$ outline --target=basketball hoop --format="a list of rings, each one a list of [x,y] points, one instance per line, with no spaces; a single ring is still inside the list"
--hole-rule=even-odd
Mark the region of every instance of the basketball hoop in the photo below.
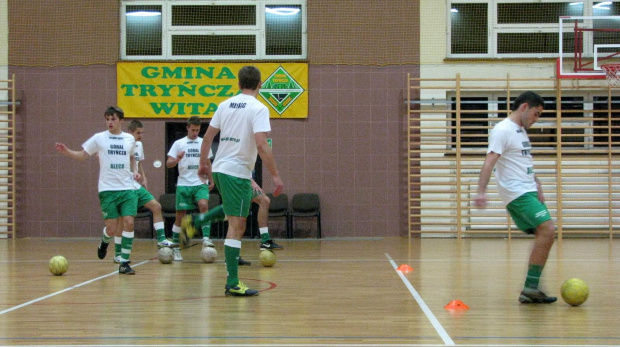
[[[606,75],[606,78],[610,86],[616,87],[620,87],[620,64],[605,64],[600,66],[605,71]]]

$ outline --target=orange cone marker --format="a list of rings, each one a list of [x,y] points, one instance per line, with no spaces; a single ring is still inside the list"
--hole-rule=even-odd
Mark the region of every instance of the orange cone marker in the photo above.
[[[397,270],[402,272],[405,273],[412,271],[413,271],[413,268],[410,266],[406,264],[401,264],[401,265],[397,267]]]
[[[466,304],[459,300],[453,300],[443,308],[450,310],[465,310],[469,309],[469,305],[468,307]]]

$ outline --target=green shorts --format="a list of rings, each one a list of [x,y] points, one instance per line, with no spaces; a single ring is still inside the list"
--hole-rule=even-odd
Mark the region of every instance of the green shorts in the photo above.
[[[534,234],[538,226],[551,219],[551,217],[545,204],[541,202],[538,198],[537,192],[529,192],[522,195],[508,204],[506,208],[510,214],[519,229],[529,234]]]
[[[195,186],[176,186],[176,210],[193,210],[197,209],[197,202],[202,199],[209,200],[209,187],[205,184]]]
[[[250,179],[244,179],[217,172],[213,173],[214,181],[221,195],[223,208],[225,214],[231,216],[248,217],[253,193]]]
[[[102,215],[104,219],[115,219],[124,216],[135,216],[137,212],[138,195],[136,190],[124,190],[122,191],[104,191],[99,193],[99,198],[102,211]]]
[[[153,195],[145,188],[142,185],[139,190],[136,191],[138,199],[138,206],[140,207],[145,205],[149,202],[154,199]]]

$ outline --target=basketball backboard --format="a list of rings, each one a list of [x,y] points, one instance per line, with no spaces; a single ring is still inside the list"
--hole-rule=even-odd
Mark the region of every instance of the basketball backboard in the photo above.
[[[556,64],[557,78],[598,79],[605,79],[605,72],[600,66],[606,64],[620,64],[620,16],[564,16],[559,18],[559,43],[558,58]]]

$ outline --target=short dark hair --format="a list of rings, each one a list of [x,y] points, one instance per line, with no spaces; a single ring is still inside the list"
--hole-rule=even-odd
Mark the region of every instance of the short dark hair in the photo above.
[[[128,129],[132,132],[139,128],[143,128],[143,126],[141,122],[139,120],[135,119],[133,120],[132,120],[128,127]]]
[[[245,66],[240,69],[238,74],[239,84],[241,89],[247,89],[256,90],[261,80],[261,74],[259,70],[254,66]]]
[[[191,125],[201,125],[201,120],[199,116],[191,116],[187,121],[187,127],[189,127]]]
[[[517,97],[513,103],[511,110],[516,111],[522,104],[527,103],[530,108],[535,107],[542,106],[544,109],[544,101],[542,97],[538,94],[534,92],[530,91],[526,91]]]
[[[123,119],[124,117],[124,113],[122,109],[118,107],[114,106],[109,106],[105,112],[104,116],[108,116],[117,115],[117,116],[119,119]]]

